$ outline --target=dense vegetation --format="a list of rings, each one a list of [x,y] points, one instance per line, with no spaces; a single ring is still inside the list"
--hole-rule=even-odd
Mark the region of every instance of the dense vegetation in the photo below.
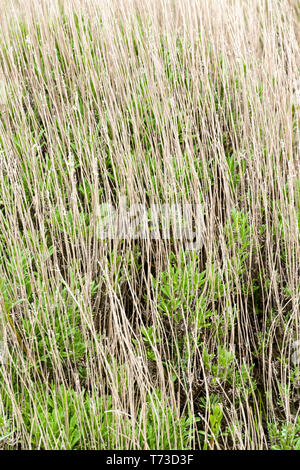
[[[0,368],[0,448],[13,449],[300,449],[300,379],[299,344],[300,256],[299,53],[300,7],[298,0],[155,0],[29,1],[3,0],[0,15],[0,294],[2,357]],[[188,250],[182,239],[100,239],[99,234],[99,209],[104,202],[117,206],[122,195],[128,204],[202,204],[204,221],[203,242],[198,249]]]

